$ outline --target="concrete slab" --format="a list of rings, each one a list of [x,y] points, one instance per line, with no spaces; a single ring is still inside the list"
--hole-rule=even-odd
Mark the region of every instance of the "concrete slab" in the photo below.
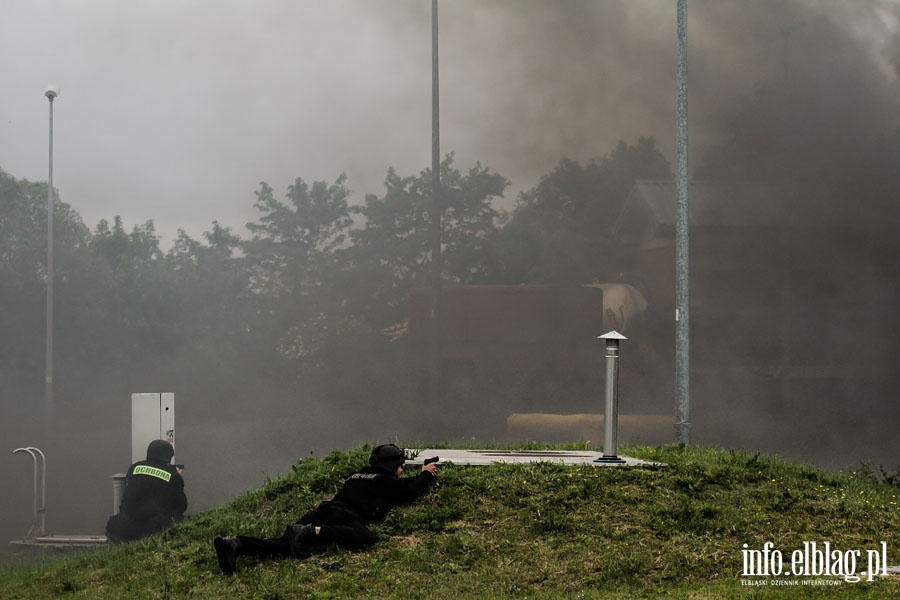
[[[85,548],[105,546],[108,542],[106,537],[102,535],[66,535],[53,534],[42,536],[29,540],[15,540],[10,542],[11,545],[23,547],[66,548]]]
[[[525,464],[539,462],[548,462],[567,465],[614,466],[665,466],[664,463],[646,461],[630,457],[618,456],[621,461],[603,461],[603,452],[587,451],[523,450],[493,450],[433,449],[427,448],[413,451],[418,453],[415,459],[407,461],[407,464],[420,465],[425,459],[436,456],[440,458],[439,463],[451,463],[459,465],[484,466],[494,464]]]
[[[36,559],[43,559],[51,557],[66,556],[83,552],[89,552],[99,548],[109,547],[106,537],[102,535],[66,535],[52,534],[29,540],[15,540],[10,542],[10,556],[14,556],[18,560],[29,562]]]

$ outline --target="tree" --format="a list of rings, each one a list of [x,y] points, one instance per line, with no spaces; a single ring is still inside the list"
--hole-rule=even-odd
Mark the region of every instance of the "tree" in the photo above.
[[[323,181],[314,182],[312,188],[299,178],[288,188],[287,203],[277,200],[270,185],[261,182],[255,206],[261,213],[258,223],[248,223],[247,227],[254,236],[242,247],[253,264],[254,286],[258,293],[274,298],[284,295],[302,296],[308,295],[321,284],[328,275],[336,251],[344,243],[351,220],[347,199],[349,191],[345,186],[346,176],[342,174],[331,186]]]
[[[252,325],[252,296],[250,292],[250,279],[245,260],[234,256],[243,241],[228,228],[214,221],[212,230],[203,233],[208,245],[192,239],[183,230],[179,230],[175,243],[165,257],[166,267],[171,273],[174,292],[179,299],[179,314],[178,327],[191,342],[205,344],[222,349],[245,343],[244,334]]]
[[[159,239],[152,220],[135,226],[127,233],[120,216],[115,216],[112,226],[104,219],[99,222],[89,244],[95,262],[93,268],[101,298],[97,305],[103,312],[95,316],[105,324],[102,330],[109,335],[104,339],[94,339],[103,345],[97,349],[97,357],[108,361],[128,363],[135,355],[150,351],[171,352],[180,342],[183,337],[179,316],[181,300],[173,284],[170,271],[159,245]]]
[[[497,280],[508,283],[585,283],[595,280],[608,280],[617,267],[611,257],[610,231],[635,181],[642,179],[672,179],[670,165],[656,147],[653,138],[639,138],[636,146],[630,146],[621,140],[608,156],[584,165],[564,157],[551,173],[543,177],[536,187],[520,195],[510,220],[496,240],[498,259]]]
[[[385,194],[381,197],[369,194],[357,212],[365,218],[364,227],[351,232],[353,245],[350,251],[354,280],[370,291],[358,290],[367,301],[367,315],[382,326],[404,319],[405,302],[411,287],[430,285],[432,274],[432,231],[431,227],[432,177],[430,169],[423,170],[417,177],[401,177],[390,167],[385,180]],[[453,155],[449,154],[441,163],[441,180],[442,276],[446,282],[463,284],[489,281],[493,267],[493,256],[490,245],[503,215],[492,206],[493,201],[501,197],[509,181],[478,163],[463,175],[453,167]]]
[[[28,397],[43,387],[45,353],[44,349],[47,276],[47,184],[15,179],[0,169],[0,367],[1,379],[29,388]],[[72,310],[72,305],[65,297],[79,267],[79,254],[88,236],[88,231],[77,214],[66,204],[60,201],[57,193],[54,197],[54,266],[56,290],[54,297],[56,323],[65,323]],[[54,340],[65,345],[67,339],[64,335]],[[64,325],[59,329],[65,334]]]
[[[299,177],[288,189],[287,202],[277,200],[270,185],[261,182],[255,206],[261,213],[258,223],[246,224],[254,236],[242,245],[251,275],[251,288],[257,296],[262,326],[267,327],[281,355],[290,358],[313,357],[324,342],[323,332],[334,326],[331,316],[342,301],[340,290],[334,284],[340,274],[339,251],[345,246],[352,221],[347,199],[350,191],[345,186],[346,176],[341,174],[332,185],[319,180],[310,186]]]

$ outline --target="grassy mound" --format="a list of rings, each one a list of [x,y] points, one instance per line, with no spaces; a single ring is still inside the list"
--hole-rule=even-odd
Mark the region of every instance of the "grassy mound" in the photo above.
[[[783,570],[792,569],[791,556],[809,542],[841,552],[842,566],[853,549],[861,551],[854,573],[866,570],[867,551],[886,548],[888,564],[900,564],[900,489],[861,471],[836,474],[759,455],[692,447],[625,447],[623,454],[668,464],[658,468],[605,468],[544,464],[479,467],[444,465],[438,484],[417,504],[393,510],[387,520],[373,528],[384,539],[371,550],[355,553],[332,550],[305,560],[274,560],[261,563],[242,557],[235,577],[220,574],[212,547],[213,537],[240,534],[277,537],[288,523],[338,489],[343,479],[367,461],[369,447],[299,461],[288,473],[218,509],[192,517],[167,533],[134,544],[0,571],[0,598],[253,598],[266,599],[323,598],[624,598],[647,597],[696,598],[797,597],[900,597],[900,579],[885,576],[853,583],[840,576],[797,576],[744,576],[746,550],[763,550],[766,541],[783,554]]]

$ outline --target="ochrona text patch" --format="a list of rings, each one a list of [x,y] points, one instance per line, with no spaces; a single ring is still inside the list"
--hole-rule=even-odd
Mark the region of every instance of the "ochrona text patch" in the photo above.
[[[164,481],[169,482],[171,478],[171,473],[163,469],[158,468],[145,465],[139,465],[133,470],[133,475],[145,475],[155,477]]]

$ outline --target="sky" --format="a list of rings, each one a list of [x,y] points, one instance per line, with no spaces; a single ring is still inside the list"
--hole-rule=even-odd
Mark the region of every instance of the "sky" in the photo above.
[[[403,176],[416,175],[431,165],[431,2],[421,0],[2,0],[3,18],[0,22],[0,168],[19,179],[48,180],[49,107],[43,92],[50,83],[62,89],[53,106],[53,184],[92,231],[99,220],[122,216],[127,229],[151,219],[166,245],[180,228],[198,240],[215,220],[246,238],[245,224],[258,218],[254,193],[265,180],[282,196],[294,179],[333,181],[346,172],[353,202],[361,203],[367,193],[381,195],[388,166]],[[452,153],[460,170],[479,162],[512,181],[501,208],[511,207],[518,192],[531,188],[565,156],[582,162],[607,155],[620,139],[634,144],[639,136],[653,136],[666,157],[675,165],[676,13],[674,0],[456,0],[440,2],[441,154]],[[752,91],[755,84],[776,78],[797,65],[827,59],[813,37],[823,21],[840,34],[840,42],[861,46],[886,98],[897,94],[897,74],[892,57],[900,14],[895,0],[691,0],[688,5],[691,164],[726,132],[728,109]],[[899,111],[890,107],[882,116],[895,127]]]

